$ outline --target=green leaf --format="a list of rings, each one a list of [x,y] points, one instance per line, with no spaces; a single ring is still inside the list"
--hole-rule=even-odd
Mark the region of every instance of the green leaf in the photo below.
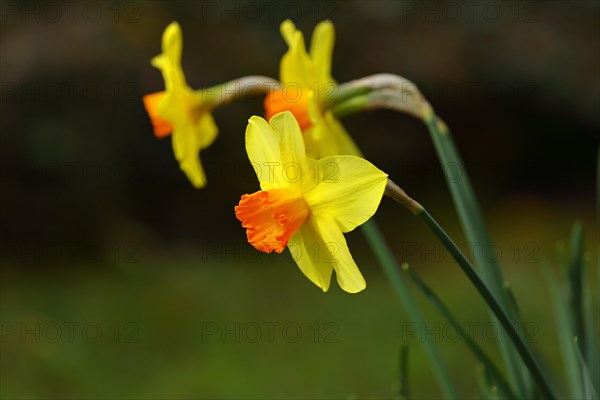
[[[572,327],[573,334],[579,338],[578,342],[582,352],[584,352],[585,341],[583,296],[582,291],[584,270],[583,257],[583,229],[580,221],[573,223],[570,245],[570,253],[568,269],[568,274],[570,287],[569,298],[569,303],[571,310]]]
[[[580,365],[577,354],[579,350],[574,338],[572,322],[567,302],[554,275],[546,269],[542,267],[542,271],[548,287],[553,306],[556,313],[556,330],[558,338],[559,346],[567,380],[569,397],[575,399],[584,399],[583,384]]]
[[[586,279],[586,284],[584,290],[584,299],[586,318],[586,359],[589,370],[595,384],[596,393],[600,392],[600,359],[599,355],[600,327],[600,298],[597,293],[600,288],[600,235],[598,235],[598,242],[596,248],[597,253],[596,258],[597,262],[595,271],[591,271],[590,275],[596,277],[596,297],[594,300],[593,291],[593,284],[591,279]],[[599,145],[597,163],[597,227],[600,227],[600,147]],[[591,262],[588,262],[587,265],[591,266]]]
[[[425,122],[427,125],[439,159],[444,171],[444,175],[452,196],[465,235],[468,241],[477,244],[482,249],[491,242],[483,218],[481,210],[465,168],[447,126],[433,113]],[[499,266],[496,260],[484,256],[483,252],[479,251],[474,254],[475,262],[481,274],[482,279],[499,301],[502,306],[507,310],[512,321],[519,325],[520,321],[513,311],[506,293],[503,289],[504,280]],[[522,398],[531,398],[533,393],[528,393],[526,388],[531,386],[531,377],[527,374],[523,375],[525,369],[507,335],[505,330],[498,341],[511,385],[516,388],[517,394]],[[499,325],[497,319],[492,315],[493,322]]]
[[[582,371],[583,384],[583,388],[585,399],[597,400],[598,398],[597,394],[595,390],[593,382],[591,378],[585,361],[580,350],[580,348],[577,343],[577,338],[575,338],[575,347],[577,351],[577,354],[581,371]]]
[[[596,392],[600,391],[600,353],[598,343],[600,339],[600,315],[599,317],[600,304],[597,303],[600,299],[596,299],[596,303],[592,291],[592,284],[591,280],[587,280],[583,290],[585,315],[586,341],[585,350],[586,348],[585,358],[589,374],[593,377],[592,382],[595,386]],[[596,270],[596,276],[600,276]]]

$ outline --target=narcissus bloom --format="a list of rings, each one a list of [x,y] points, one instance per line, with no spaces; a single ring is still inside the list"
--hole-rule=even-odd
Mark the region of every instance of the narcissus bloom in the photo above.
[[[343,234],[366,222],[376,211],[383,195],[387,181],[387,175],[364,159],[349,155],[325,157],[317,161],[307,157],[304,142],[299,124],[290,112],[275,114],[269,122],[257,116],[250,118],[246,133],[246,148],[249,158],[256,170],[261,190],[251,194],[243,195],[239,203],[235,208],[236,216],[247,230],[248,241],[258,250],[269,253],[273,251],[281,253],[287,246],[301,271],[314,283],[324,291],[328,290],[333,269],[342,289],[351,293],[359,292],[367,286],[350,253]]]
[[[323,111],[323,105],[330,101],[332,96],[337,91],[337,84],[331,76],[331,68],[334,38],[334,27],[330,21],[321,22],[315,27],[312,37],[310,53],[306,51],[303,35],[290,20],[286,20],[281,25],[280,29],[289,49],[283,57],[280,66],[280,79],[282,89],[271,92],[264,101],[267,119],[279,112],[286,111],[291,111],[298,121],[303,132],[306,145],[307,154],[311,157],[316,159],[332,155],[354,155],[361,156],[360,150],[338,120],[334,117],[330,111]]]
[[[174,21],[165,29],[162,39],[162,53],[152,59],[152,65],[161,70],[165,83],[166,90],[144,96],[144,103],[150,117],[157,137],[163,137],[169,135],[172,131],[172,144],[175,156],[179,163],[181,168],[195,187],[200,188],[206,185],[206,177],[199,158],[199,151],[211,145],[217,136],[218,130],[210,113],[211,105],[206,94],[202,91],[193,91],[187,84],[181,67],[182,39],[181,27]]]

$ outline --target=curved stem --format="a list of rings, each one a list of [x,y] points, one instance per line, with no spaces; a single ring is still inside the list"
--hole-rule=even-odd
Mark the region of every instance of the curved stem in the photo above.
[[[248,96],[267,94],[271,91],[279,88],[281,83],[277,80],[266,76],[253,75],[243,77],[221,84],[196,91],[193,96],[197,96],[202,103],[208,103],[214,108]]]
[[[345,93],[354,90],[363,89],[363,96],[366,100],[364,106],[359,110],[369,110],[385,108],[412,115],[423,120],[432,112],[431,106],[415,84],[406,78],[392,74],[376,74],[345,83],[339,86],[339,92]],[[334,115],[338,110],[337,105],[331,108]],[[344,101],[339,104],[343,105]]]
[[[420,209],[413,207],[407,207],[425,223],[450,253],[483,298],[490,309],[506,331],[545,398],[550,399],[556,399],[535,358],[519,333],[517,327],[510,318],[500,303],[481,278],[475,269],[454,242],[432,216],[428,213],[426,209],[419,205]],[[409,204],[419,204],[413,200],[403,191],[400,192],[394,191],[394,199],[404,205]],[[390,195],[393,187],[389,183],[386,194]]]

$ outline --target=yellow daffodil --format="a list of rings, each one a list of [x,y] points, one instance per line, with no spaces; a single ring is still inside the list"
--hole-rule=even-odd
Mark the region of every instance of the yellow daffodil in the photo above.
[[[264,101],[267,119],[279,112],[286,111],[291,111],[298,121],[303,132],[306,145],[307,154],[311,157],[316,159],[332,155],[354,155],[361,156],[360,150],[338,120],[334,118],[330,111],[323,111],[323,106],[326,102],[331,101],[331,96],[336,92],[337,84],[331,76],[331,68],[334,38],[334,27],[330,21],[324,21],[315,26],[309,54],[306,50],[303,35],[289,19],[281,24],[280,30],[290,50],[281,58],[280,73],[281,89],[270,93]]]
[[[157,137],[163,137],[169,135],[172,131],[172,143],[174,154],[182,169],[195,187],[200,188],[206,186],[206,177],[199,158],[199,151],[211,145],[217,136],[218,130],[210,113],[211,104],[203,91],[193,91],[187,84],[181,66],[182,40],[181,27],[174,21],[165,29],[162,39],[162,53],[152,59],[152,65],[161,70],[165,83],[166,90],[144,96],[144,103],[150,117]]]
[[[250,118],[246,133],[246,148],[249,158],[256,170],[261,190],[254,193],[244,195],[235,209],[236,216],[247,230],[248,241],[258,250],[269,253],[273,251],[281,253],[287,246],[301,271],[314,283],[324,291],[328,290],[333,269],[342,289],[351,293],[359,292],[367,286],[350,253],[343,234],[366,222],[376,211],[383,195],[387,181],[387,175],[365,160],[351,155],[331,156],[316,160],[308,158],[299,123],[289,111],[274,115],[269,122],[257,116]]]

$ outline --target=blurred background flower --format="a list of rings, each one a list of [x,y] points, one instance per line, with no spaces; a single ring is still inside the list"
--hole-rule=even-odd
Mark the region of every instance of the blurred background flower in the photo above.
[[[360,296],[345,296],[333,288],[327,295],[301,278],[291,259],[284,261],[257,254],[248,244],[232,209],[241,194],[256,190],[255,176],[244,151],[244,132],[249,115],[263,114],[263,98],[251,98],[214,110],[221,135],[202,155],[210,186],[196,191],[180,171],[169,146],[154,137],[141,97],[163,89],[162,76],[149,62],[160,50],[162,30],[173,20],[180,22],[185,40],[182,64],[190,87],[203,88],[254,73],[278,78],[279,59],[288,48],[279,33],[279,23],[290,17],[307,37],[319,21],[331,18],[337,31],[332,73],[340,83],[379,72],[397,73],[414,81],[451,128],[484,209],[500,261],[524,308],[524,320],[533,322],[537,344],[553,364],[557,363],[542,285],[538,284],[539,265],[556,262],[556,242],[567,239],[573,219],[584,220],[587,248],[594,249],[594,178],[600,122],[599,4],[595,1],[491,1],[482,3],[422,1],[197,1],[2,2],[0,15],[2,239],[1,248],[1,397],[157,397],[251,398],[391,396],[398,374],[394,353],[405,339],[411,344],[421,340],[400,313],[392,293],[359,233],[346,235],[369,286]],[[384,110],[347,117],[343,123],[367,158],[424,204],[467,250],[484,251],[475,244],[464,244],[442,173],[462,175],[450,165],[441,170],[425,127],[413,118]],[[464,322],[487,321],[485,309],[436,240],[408,214],[384,200],[376,216],[401,261],[409,261],[447,300]],[[438,396],[416,344],[411,371],[414,395]],[[430,340],[439,340],[449,364],[464,366],[464,343],[449,341],[441,327]],[[477,395],[474,370],[455,373],[465,395]],[[480,329],[483,345],[495,352],[495,343]],[[301,338],[293,342],[291,326],[301,329]],[[260,326],[260,340],[250,341],[255,325]],[[276,323],[272,342],[267,323]],[[70,341],[68,323],[77,323]]]

